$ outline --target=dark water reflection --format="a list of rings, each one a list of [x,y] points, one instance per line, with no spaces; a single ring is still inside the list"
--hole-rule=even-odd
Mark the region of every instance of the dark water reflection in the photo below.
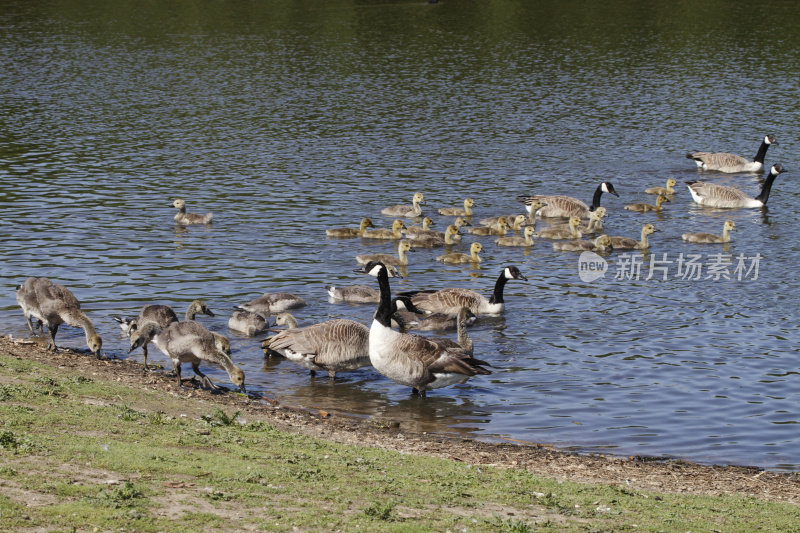
[[[799,17],[792,3],[612,3],[478,2],[259,2],[120,5],[90,2],[7,2],[1,13],[0,239],[0,327],[16,337],[26,334],[13,290],[27,275],[49,275],[72,288],[100,330],[106,353],[122,357],[127,351],[110,314],[131,314],[150,301],[170,303],[182,312],[190,300],[203,297],[219,315],[203,323],[230,337],[250,387],[287,403],[397,422],[404,428],[553,443],[571,449],[674,456],[705,462],[742,463],[795,471],[798,467],[798,368],[795,350],[798,284],[796,141],[798,87],[797,34],[773,31]],[[391,244],[324,238],[324,227],[357,225],[363,215],[386,227],[382,206],[408,201],[415,190],[425,191],[428,213],[472,195],[479,217],[519,210],[515,195],[537,191],[572,194],[588,200],[598,181],[612,179],[622,198],[606,198],[609,234],[636,236],[644,220],[659,228],[637,279],[615,279],[629,255],[613,252],[605,278],[587,283],[578,277],[577,254],[556,253],[544,242],[527,251],[498,248],[486,237],[481,267],[443,266],[432,260],[439,250],[416,251],[398,290],[461,285],[489,293],[502,265],[517,264],[531,281],[507,285],[507,316],[480,320],[471,330],[477,353],[497,366],[493,375],[433,393],[423,402],[367,369],[328,382],[286,362],[264,367],[258,341],[231,334],[226,325],[231,307],[267,291],[294,291],[312,303],[296,315],[304,323],[345,316],[368,323],[374,308],[328,303],[323,286],[371,282],[352,273],[355,254],[393,250]],[[729,150],[752,156],[767,132],[781,141],[766,157],[791,169],[777,180],[767,211],[725,211],[696,207],[682,187],[661,215],[637,215],[621,209],[625,203],[653,200],[640,192],[646,187],[701,176],[683,156],[687,149]],[[646,279],[651,259],[701,253],[704,262],[719,252],[761,258],[757,280],[681,280],[671,262],[667,278]],[[686,245],[679,236],[686,231],[720,231],[726,217],[737,222],[733,242],[726,247]],[[216,213],[211,227],[175,228],[171,200],[186,197],[191,211]],[[759,176],[704,176],[758,194]],[[66,346],[84,347],[82,332],[66,327],[58,335]]]

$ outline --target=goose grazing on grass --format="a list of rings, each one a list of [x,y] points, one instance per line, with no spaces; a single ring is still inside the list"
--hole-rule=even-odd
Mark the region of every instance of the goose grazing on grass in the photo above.
[[[402,231],[405,227],[404,221],[397,219],[393,223],[391,229],[381,228],[370,230],[366,230],[361,236],[368,239],[401,239],[403,236]]]
[[[568,239],[579,239],[582,237],[582,233],[578,228],[581,221],[580,217],[576,216],[571,216],[567,227],[560,226],[547,228],[543,229],[536,234],[537,237],[542,238],[555,240]]]
[[[581,218],[587,218],[590,212],[600,206],[600,201],[603,193],[608,193],[618,197],[619,196],[610,182],[602,182],[596,189],[593,198],[591,206],[587,206],[584,202],[576,198],[562,195],[543,195],[521,196],[517,197],[517,200],[525,204],[527,212],[532,215],[537,213],[540,218],[555,217],[560,217],[564,218],[573,216],[577,216]],[[536,211],[531,211],[535,207],[534,200],[538,200],[546,205],[540,208]]]
[[[684,241],[695,243],[726,243],[730,242],[730,232],[734,230],[736,224],[731,220],[726,220],[723,227],[723,231],[722,235],[718,235],[709,233],[686,233],[681,236]]]
[[[458,383],[463,383],[475,375],[488,375],[492,372],[484,368],[488,364],[474,358],[462,348],[444,347],[423,336],[401,332],[391,329],[391,318],[393,311],[391,292],[388,272],[384,264],[371,262],[357,271],[377,277],[381,298],[373,321],[369,331],[369,358],[374,368],[381,374],[399,384],[411,387],[413,392],[425,396],[427,390],[444,387]]]
[[[556,251],[583,251],[606,252],[612,250],[612,245],[611,238],[607,235],[601,235],[592,241],[588,240],[573,240],[553,243],[553,249]]]
[[[662,204],[666,202],[670,202],[669,198],[665,194],[661,194],[657,197],[655,205],[647,203],[639,203],[631,204],[624,206],[624,209],[631,211],[638,212],[661,212],[663,208],[662,209]]]
[[[654,187],[648,188],[644,191],[646,194],[663,195],[669,196],[673,195],[675,191],[674,187],[678,182],[673,178],[669,178],[666,182],[666,187]]]
[[[442,238],[437,234],[425,235],[408,240],[414,248],[421,247],[426,248],[443,246],[448,245],[453,245],[460,241],[460,235],[458,235],[458,229],[455,225],[451,224],[446,229]],[[459,240],[455,240],[457,236]]]
[[[287,329],[273,336],[264,346],[266,350],[273,350],[288,359],[311,371],[312,375],[317,371],[326,371],[332,380],[337,372],[350,371],[370,365],[369,348],[369,328],[353,320],[335,319],[303,327]]]
[[[469,217],[473,215],[472,208],[474,205],[474,200],[471,198],[465,198],[463,204],[463,208],[456,207],[452,207],[440,208],[438,211],[439,214],[445,216],[456,216]]]
[[[725,186],[699,181],[686,181],[688,187],[694,201],[701,205],[718,208],[735,208],[739,207],[750,208],[758,208],[766,206],[774,180],[780,174],[787,170],[778,162],[772,166],[768,175],[764,181],[760,194],[754,198],[740,190],[733,187]]]
[[[459,288],[447,288],[436,291],[413,291],[404,293],[400,296],[409,296],[417,307],[427,312],[440,312],[454,314],[458,313],[461,307],[466,307],[477,316],[486,315],[498,315],[505,311],[504,290],[507,281],[512,279],[528,281],[515,265],[503,268],[497,279],[491,297],[487,299],[479,293],[471,289]]]
[[[525,247],[533,246],[534,242],[533,237],[535,230],[534,226],[526,226],[523,232],[523,236],[517,236],[501,237],[495,240],[495,243],[500,246]]]
[[[246,335],[252,337],[267,331],[270,326],[267,318],[257,313],[241,310],[235,310],[229,319],[228,324],[228,328],[232,330]]]
[[[395,205],[384,208],[381,212],[384,215],[396,217],[411,218],[422,216],[422,210],[419,204],[424,203],[424,196],[422,192],[416,192],[412,198],[412,205]]]
[[[468,254],[455,252],[442,255],[436,257],[436,261],[451,264],[478,263],[481,262],[481,258],[479,257],[478,253],[482,251],[482,245],[477,242],[473,242],[470,247],[470,253]]]
[[[254,312],[264,316],[277,314],[292,309],[296,309],[304,307],[306,303],[304,299],[289,293],[281,292],[277,293],[267,293],[244,304],[235,307],[238,309]]]
[[[425,331],[458,329],[460,322],[460,313],[455,314],[451,313],[443,313],[439,312],[426,314],[420,309],[415,306],[409,297],[404,296],[400,296],[393,299],[393,304],[396,308],[392,316],[392,325],[404,331],[411,330]],[[474,323],[476,319],[475,314],[468,309],[462,308],[465,312],[463,327],[466,327]]]
[[[16,288],[17,301],[20,302],[28,324],[32,328],[32,319],[38,320],[46,326],[49,332],[50,339],[47,349],[57,351],[55,338],[60,325],[65,323],[70,326],[84,329],[87,347],[99,359],[102,345],[102,339],[96,332],[91,320],[80,308],[80,303],[69,289],[44,277],[30,277],[24,283]]]
[[[175,214],[174,219],[175,223],[181,225],[204,224],[209,224],[212,222],[213,214],[209,213],[203,215],[186,212],[185,200],[178,198],[173,201],[173,207],[178,208],[178,213]]]
[[[149,322],[135,330],[131,335],[131,351],[153,340],[157,336],[161,338],[161,342],[157,346],[172,361],[179,386],[183,387],[183,381],[181,377],[181,363],[190,363],[195,374],[200,377],[202,384],[213,391],[218,389],[205,374],[200,371],[199,366],[203,362],[217,365],[223,368],[228,374],[231,381],[245,393],[245,376],[243,371],[232,362],[231,358],[218,347],[214,335],[200,323],[193,321],[171,322],[166,328],[153,322]]]
[[[371,261],[378,261],[390,266],[405,266],[409,263],[406,253],[413,250],[410,241],[406,239],[402,239],[398,244],[398,256],[383,253],[373,254],[361,254],[354,257],[359,264],[365,264]]]
[[[467,232],[473,235],[482,236],[494,235],[503,236],[507,233],[509,227],[507,218],[499,218],[495,227],[487,226],[482,226],[470,228]]]
[[[734,154],[721,152],[693,152],[687,153],[686,157],[695,161],[698,167],[703,170],[714,170],[727,173],[744,172],[760,172],[763,168],[764,159],[769,146],[779,144],[774,135],[766,135],[763,140],[753,160]]]
[[[362,236],[368,227],[374,227],[372,221],[368,218],[364,217],[361,221],[359,228],[332,228],[326,229],[326,236],[331,237],[349,238]]]
[[[641,238],[637,241],[636,239],[625,237],[620,237],[614,236],[610,237],[612,247],[615,249],[634,249],[645,250],[649,248],[648,236],[658,230],[651,224],[644,224],[641,231]]]

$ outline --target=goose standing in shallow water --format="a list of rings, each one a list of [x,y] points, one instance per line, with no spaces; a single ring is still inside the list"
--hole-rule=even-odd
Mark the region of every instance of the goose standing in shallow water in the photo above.
[[[228,324],[228,328],[232,330],[246,335],[252,337],[268,330],[270,326],[267,318],[260,314],[249,311],[239,310],[235,310],[229,319]]]
[[[719,208],[735,208],[739,207],[750,208],[758,208],[766,206],[775,177],[787,170],[779,163],[775,163],[770,169],[769,175],[765,178],[760,194],[753,198],[742,191],[733,187],[719,185],[707,182],[697,181],[686,181],[687,185],[694,201],[701,205]]]
[[[687,153],[686,157],[695,161],[698,167],[703,170],[714,170],[727,173],[744,172],[760,172],[763,168],[763,164],[766,153],[769,146],[779,144],[774,135],[766,135],[752,161],[746,158],[735,154],[719,152],[693,152]]]
[[[383,215],[406,218],[414,218],[422,215],[422,210],[419,204],[424,203],[424,196],[422,192],[416,192],[412,198],[412,205],[395,205],[384,208],[381,212]]]
[[[466,198],[463,204],[463,208],[456,207],[452,207],[440,208],[438,211],[439,214],[445,216],[454,216],[471,217],[473,213],[472,208],[474,205],[474,200],[471,198]]]
[[[669,196],[673,195],[675,191],[674,187],[678,182],[673,178],[669,178],[666,182],[666,187],[654,187],[648,188],[644,191],[646,194],[663,195]]]
[[[600,201],[603,193],[608,193],[618,197],[619,196],[610,182],[603,182],[596,188],[593,198],[591,206],[587,206],[584,202],[576,198],[562,195],[543,195],[521,196],[517,197],[517,200],[525,204],[527,210],[531,215],[538,214],[539,218],[556,217],[560,217],[564,218],[573,216],[577,216],[581,218],[587,218],[590,212],[600,206]],[[535,200],[539,200],[541,203],[546,204],[535,212],[531,210],[535,207]]]
[[[462,348],[443,347],[425,337],[401,332],[391,329],[391,317],[393,310],[388,272],[382,263],[369,263],[358,271],[377,277],[381,295],[381,299],[369,332],[369,357],[374,368],[381,374],[399,384],[407,386],[424,397],[428,390],[465,382],[470,378],[479,374],[488,375],[492,372],[485,369],[486,363],[472,357]]]
[[[244,304],[235,307],[238,309],[254,312],[265,316],[277,314],[287,310],[300,308],[306,305],[305,300],[299,297],[289,293],[279,292],[281,293],[267,293]]]
[[[695,243],[726,243],[730,242],[730,233],[735,227],[734,221],[730,220],[726,220],[723,227],[723,231],[722,235],[718,235],[709,233],[686,233],[681,236],[684,241]]]
[[[636,212],[661,212],[663,208],[662,209],[662,204],[666,202],[670,202],[669,198],[665,194],[661,194],[657,197],[655,205],[647,203],[639,203],[631,204],[624,206],[624,209]]]
[[[48,328],[50,339],[47,349],[57,351],[55,339],[59,326],[65,323],[70,326],[84,329],[87,347],[99,359],[102,340],[96,332],[90,319],[80,308],[80,303],[69,289],[44,277],[29,278],[21,285],[17,287],[17,302],[22,301],[21,307],[31,328],[31,317],[40,321]]]
[[[201,378],[201,382],[208,388],[214,390],[218,389],[205,374],[200,371],[199,364],[205,362],[221,366],[228,374],[232,382],[245,392],[244,373],[239,367],[234,364],[229,356],[218,348],[216,341],[211,332],[200,323],[193,321],[171,322],[165,329],[153,322],[149,322],[132,333],[130,351],[151,341],[157,336],[161,337],[160,350],[171,359],[176,375],[179,386],[183,386],[181,375],[181,364],[187,362],[191,364],[195,374]]]
[[[175,223],[180,225],[203,224],[211,224],[214,215],[210,213],[203,215],[186,212],[185,200],[178,198],[173,201],[173,207],[178,208],[178,213],[175,214],[174,219]]]
[[[649,248],[648,236],[657,231],[652,224],[644,224],[641,231],[641,237],[639,241],[635,239],[626,237],[611,237],[611,244],[614,249],[634,249],[645,250]]]
[[[514,279],[528,281],[516,266],[508,266],[503,269],[497,279],[491,296],[489,300],[474,290],[462,288],[447,288],[436,291],[411,291],[400,295],[410,296],[414,305],[427,312],[441,312],[454,314],[458,313],[461,307],[466,307],[477,316],[484,315],[497,315],[503,313],[505,309],[504,294],[504,288],[508,280]]]
[[[402,239],[398,244],[398,255],[394,256],[390,254],[378,253],[380,254],[361,254],[354,257],[359,264],[365,264],[371,261],[378,261],[390,266],[404,266],[408,265],[408,259],[406,253],[412,250],[411,243],[406,239]]]
[[[295,317],[290,313],[285,312],[277,314],[275,321],[275,326],[284,326],[288,329],[293,329],[298,328],[298,323]],[[274,335],[267,337],[262,341],[261,345],[265,358],[272,359],[270,358],[284,357],[281,353],[272,350],[268,347]],[[279,333],[285,330],[277,330],[270,328],[270,331]]]
[[[370,230],[366,230],[361,236],[368,239],[400,239],[404,236],[401,231],[406,227],[402,220],[396,219],[393,223],[391,229],[381,228]]]
[[[359,228],[332,228],[326,229],[326,236],[331,237],[340,237],[344,238],[359,237],[363,236],[364,233],[368,227],[374,227],[372,221],[368,218],[364,217],[361,221]]]
[[[444,263],[453,264],[476,263],[482,262],[478,254],[478,253],[482,251],[482,245],[477,242],[473,242],[470,247],[470,253],[468,254],[454,252],[435,257],[436,260]]]

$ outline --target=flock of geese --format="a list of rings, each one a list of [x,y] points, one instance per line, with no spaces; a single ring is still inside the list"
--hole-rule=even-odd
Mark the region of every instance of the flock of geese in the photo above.
[[[643,224],[639,239],[606,235],[602,224],[609,210],[599,204],[604,193],[620,197],[611,183],[606,181],[596,186],[590,206],[574,197],[559,195],[518,196],[527,213],[484,218],[472,226],[474,199],[466,198],[461,206],[438,209],[440,216],[454,218],[441,233],[430,228],[434,221],[423,214],[424,193],[414,192],[411,204],[385,207],[381,213],[394,219],[390,228],[375,228],[370,218],[363,218],[357,228],[327,228],[326,236],[397,243],[397,254],[356,254],[357,272],[375,277],[378,285],[326,286],[331,300],[362,304],[378,304],[370,327],[350,319],[339,318],[301,327],[289,312],[306,306],[304,299],[290,293],[268,293],[238,306],[227,323],[230,329],[251,337],[273,332],[261,343],[266,357],[284,357],[313,372],[326,371],[332,379],[336,373],[371,366],[382,375],[422,396],[429,390],[464,382],[477,375],[491,374],[491,364],[475,357],[467,328],[480,316],[501,314],[505,311],[504,288],[509,280],[528,280],[515,265],[501,268],[490,297],[465,287],[392,293],[390,283],[408,263],[408,253],[417,248],[443,247],[446,251],[435,260],[452,264],[478,264],[483,246],[479,237],[492,237],[497,246],[529,247],[543,239],[552,240],[554,251],[609,251],[613,249],[648,250],[650,236],[657,230],[651,222]],[[182,386],[181,365],[188,362],[203,386],[218,389],[199,368],[202,363],[220,366],[234,383],[245,393],[245,374],[231,359],[230,341],[222,335],[212,332],[194,318],[199,314],[215,316],[203,301],[196,300],[188,306],[182,321],[169,305],[146,305],[135,318],[113,317],[130,341],[130,351],[142,348],[145,370],[149,370],[147,346],[151,343],[172,361],[178,384]],[[103,342],[75,296],[67,288],[44,277],[30,277],[16,289],[16,298],[31,333],[49,331],[48,349],[56,350],[56,334],[61,323],[84,329],[89,350],[98,357]],[[693,202],[718,208],[753,208],[766,206],[774,179],[786,170],[778,162],[771,167],[758,196],[752,197],[738,189],[705,181],[687,181]],[[701,169],[729,173],[762,171],[768,146],[777,143],[774,135],[766,135],[753,160],[727,153],[695,152],[687,154]],[[676,180],[668,179],[664,187],[650,187],[643,192],[657,196],[656,203],[626,204],[625,209],[636,212],[659,212],[675,195]],[[721,235],[710,233],[684,233],[682,239],[694,243],[728,243],[735,224],[727,219]],[[178,211],[173,220],[180,225],[212,223],[213,214],[187,214],[184,200],[176,199],[172,204]],[[436,331],[457,329],[457,339],[416,334],[409,330]],[[469,245],[469,254],[447,250],[468,235],[476,239]],[[420,221],[420,225],[406,226],[405,218]],[[545,219],[549,226],[536,230],[536,224]],[[276,317],[273,327],[269,317]]]

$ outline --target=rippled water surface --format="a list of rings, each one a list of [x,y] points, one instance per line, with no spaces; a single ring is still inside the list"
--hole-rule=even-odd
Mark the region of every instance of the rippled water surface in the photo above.
[[[798,112],[800,68],[799,15],[794,2],[768,1],[751,8],[738,3],[546,2],[205,2],[112,4],[87,2],[6,2],[0,14],[0,111],[0,332],[17,336],[28,335],[13,290],[28,276],[48,276],[72,288],[102,335],[107,356],[130,357],[111,314],[134,315],[149,302],[169,303],[182,313],[189,301],[202,297],[218,315],[202,322],[232,339],[234,359],[246,370],[248,387],[288,404],[400,421],[408,429],[547,443],[576,450],[678,457],[702,462],[751,464],[776,469],[800,470],[798,310]],[[333,385],[289,362],[265,365],[258,340],[241,337],[226,328],[231,308],[265,292],[292,291],[311,303],[296,314],[302,324],[346,316],[369,324],[374,307],[330,303],[324,286],[375,282],[352,272],[356,253],[392,250],[393,244],[324,238],[325,227],[356,226],[364,215],[388,227],[380,209],[422,191],[439,230],[447,224],[434,209],[474,197],[477,217],[520,211],[519,193],[565,193],[588,200],[600,180],[612,180],[621,197],[604,196],[609,234],[637,236],[644,221],[656,224],[650,255],[612,253],[603,279],[581,281],[577,254],[554,252],[546,241],[529,250],[499,248],[486,236],[480,267],[442,265],[433,260],[440,250],[415,250],[405,279],[392,281],[394,290],[467,286],[489,295],[502,266],[516,264],[530,280],[506,285],[506,316],[480,319],[470,330],[477,356],[494,364],[494,374],[417,398],[368,369],[340,376]],[[777,179],[767,210],[712,210],[694,205],[683,185],[661,214],[636,214],[622,209],[626,203],[654,200],[643,188],[701,177],[759,193],[761,175],[700,174],[684,156],[687,150],[725,150],[752,156],[768,132],[781,141],[767,153],[767,163],[781,161],[790,171]],[[683,231],[720,231],[726,217],[737,222],[731,245],[689,245],[680,240]],[[192,212],[214,211],[213,226],[174,226],[171,201],[184,196]],[[82,331],[64,326],[58,335],[62,345],[85,349]],[[677,270],[688,254],[699,254],[700,280]],[[718,280],[711,267],[723,253],[733,258]],[[736,272],[738,256],[755,271]],[[225,372],[213,369],[212,380],[227,383]],[[644,263],[639,273],[630,269],[633,258]]]

